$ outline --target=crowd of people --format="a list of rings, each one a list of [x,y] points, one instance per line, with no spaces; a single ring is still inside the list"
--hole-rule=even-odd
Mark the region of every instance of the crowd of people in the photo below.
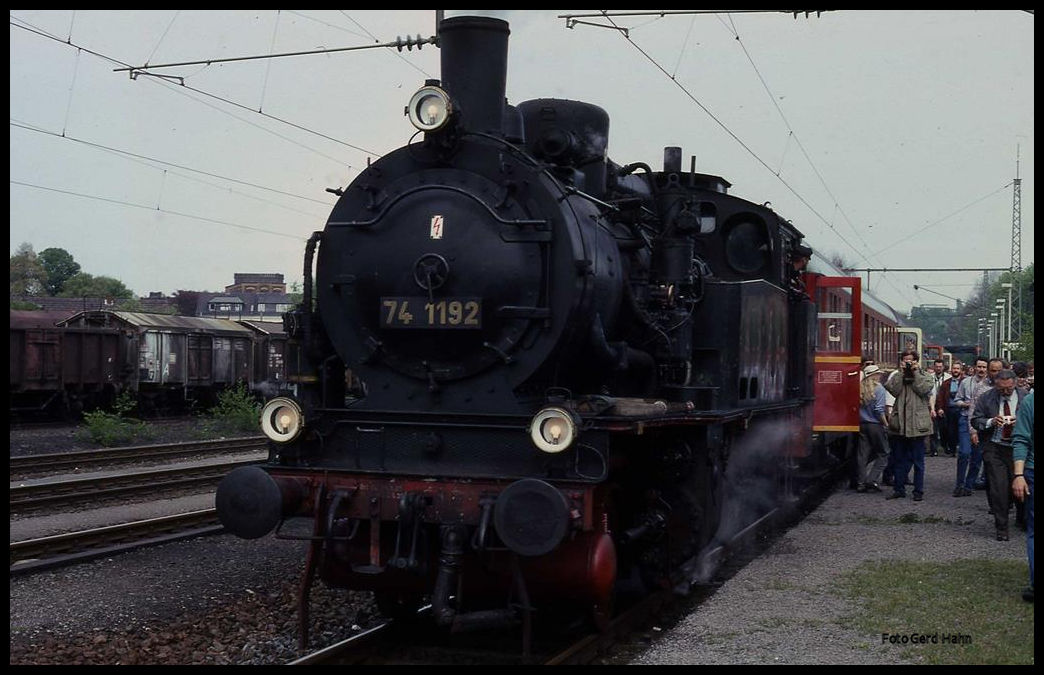
[[[953,361],[948,371],[942,358],[935,360],[929,373],[920,367],[920,355],[915,351],[903,351],[897,368],[888,372],[869,359],[864,359],[860,375],[859,442],[856,472],[858,493],[883,492],[882,486],[890,487],[886,499],[905,499],[907,485],[911,485],[913,501],[925,499],[924,478],[925,456],[956,456],[953,498],[965,498],[984,490],[994,522],[996,541],[1010,541],[1010,513],[1014,510],[1016,528],[1025,529],[1030,582],[1022,597],[1033,602],[1033,533],[1033,362],[1006,363],[1002,358],[977,357],[971,365]]]

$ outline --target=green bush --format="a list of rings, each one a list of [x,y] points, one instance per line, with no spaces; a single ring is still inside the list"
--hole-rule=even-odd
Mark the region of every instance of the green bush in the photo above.
[[[80,439],[93,442],[108,447],[128,444],[135,440],[146,440],[154,438],[157,433],[151,426],[142,421],[124,416],[136,407],[135,397],[129,392],[123,392],[114,400],[112,413],[100,410],[83,413],[85,428],[76,434]]]
[[[218,394],[218,403],[209,411],[209,418],[203,422],[204,430],[209,433],[259,433],[259,419],[261,406],[255,397],[248,389],[244,383],[240,382],[233,387],[226,389]]]

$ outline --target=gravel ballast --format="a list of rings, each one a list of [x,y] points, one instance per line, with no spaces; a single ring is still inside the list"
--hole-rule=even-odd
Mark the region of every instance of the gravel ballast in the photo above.
[[[632,664],[651,665],[684,664],[867,664],[878,665],[906,663],[895,645],[881,644],[880,635],[865,634],[849,627],[854,608],[836,588],[840,577],[865,561],[892,560],[945,562],[966,559],[1005,559],[1026,561],[1025,533],[1011,525],[1011,541],[995,541],[993,519],[988,511],[985,490],[963,498],[952,498],[956,458],[942,456],[926,458],[925,501],[912,502],[912,488],[908,485],[905,499],[885,500],[890,488],[880,493],[861,493],[841,488],[793,528],[779,537],[765,553],[745,566],[693,612],[631,659]],[[1012,593],[1012,603],[1023,603],[1017,592]],[[939,630],[957,630],[957,626],[938,626]],[[897,632],[914,628],[895,626]]]
[[[10,665],[283,664],[306,653],[298,649],[297,596],[305,561],[306,543],[266,537],[248,542],[225,533],[156,546],[47,571],[10,577]],[[146,503],[37,515],[12,521],[12,540],[213,506],[213,494],[200,494]],[[310,593],[310,647],[314,649],[338,642],[379,621],[370,594],[328,588],[317,578]],[[12,430],[11,455],[98,447],[77,439],[73,427]],[[198,423],[188,420],[159,423],[152,443],[196,440]]]

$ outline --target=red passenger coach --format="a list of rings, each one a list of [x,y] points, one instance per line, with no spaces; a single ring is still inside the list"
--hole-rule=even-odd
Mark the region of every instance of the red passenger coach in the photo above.
[[[861,280],[857,277],[830,277],[810,273],[806,280],[806,286],[817,307],[818,336],[814,360],[814,385],[813,432],[858,432],[859,369],[862,357],[862,303]]]

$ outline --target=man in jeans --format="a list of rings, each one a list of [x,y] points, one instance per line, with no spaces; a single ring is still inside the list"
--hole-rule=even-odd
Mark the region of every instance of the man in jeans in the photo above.
[[[936,398],[936,421],[942,420],[942,436],[944,443],[944,448],[946,456],[955,456],[959,445],[958,426],[961,410],[956,405],[955,398],[961,382],[964,378],[962,365],[955,361],[951,367],[951,371],[944,379],[938,390]]]
[[[944,416],[937,413],[936,406],[939,394],[939,390],[943,382],[948,376],[945,366],[944,360],[940,358],[934,361],[932,374],[934,381],[931,400],[932,404],[930,412],[933,424],[933,430],[929,441],[930,447],[930,456],[937,457],[939,447],[945,444],[944,436],[945,432],[944,428],[945,422]]]
[[[932,376],[921,371],[918,362],[919,356],[916,350],[902,351],[899,368],[889,376],[884,386],[896,398],[889,424],[890,430],[897,435],[894,489],[887,499],[905,498],[905,478],[912,463],[914,470],[913,501],[922,501],[924,491],[924,463],[926,438],[932,434],[931,395],[935,382]]]
[[[981,450],[979,446],[977,434],[973,442],[970,421],[972,411],[972,401],[980,390],[985,391],[990,386],[987,376],[989,359],[983,357],[976,357],[974,367],[974,375],[963,379],[959,386],[954,402],[960,412],[957,426],[958,440],[958,457],[954,497],[972,496],[982,460]]]

